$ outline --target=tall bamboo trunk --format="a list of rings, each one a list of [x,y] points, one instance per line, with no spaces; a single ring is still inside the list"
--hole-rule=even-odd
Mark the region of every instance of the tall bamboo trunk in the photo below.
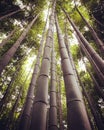
[[[13,121],[15,111],[17,110],[18,104],[19,103],[22,92],[22,88],[20,88],[19,93],[17,96],[17,97],[13,106],[9,114],[8,119],[6,123],[6,127],[5,130],[8,130],[13,127],[14,122]]]
[[[7,107],[6,106],[10,99],[11,96],[10,93],[11,95],[14,90],[14,86],[12,89],[12,86],[18,73],[21,71],[19,71],[20,69],[20,63],[15,73],[13,73],[11,81],[9,83],[4,95],[0,103],[0,115],[3,111],[3,107]],[[34,61],[31,66],[30,71],[29,71],[25,80],[22,85],[25,83],[29,75],[34,64]],[[19,74],[20,78],[23,74],[23,73],[20,75]]]
[[[0,21],[6,18],[8,18],[8,17],[13,15],[21,11],[21,9],[11,12],[10,13],[0,17]]]
[[[86,24],[89,29],[90,33],[91,31],[91,35],[92,35],[95,42],[98,46],[103,56],[104,56],[104,43],[100,40],[95,31],[92,27],[83,16],[76,5],[75,3],[75,5],[76,9],[83,20]],[[74,1],[75,1],[76,0],[74,0]]]
[[[15,33],[16,29],[15,29],[12,31],[11,32],[7,37],[7,38],[3,40],[0,44],[0,48],[4,46],[11,38],[14,33]]]
[[[81,81],[79,77],[79,79],[80,83],[83,90],[83,92],[87,100],[90,107],[92,113],[94,117],[94,119],[96,123],[98,130],[103,130],[104,129],[104,125],[100,117],[96,107],[94,103],[93,99],[90,94],[88,94],[85,88],[85,87]]]
[[[80,44],[80,46],[89,60],[91,64],[92,65],[94,70],[97,75],[97,76],[99,79],[101,83],[102,87],[104,87],[103,80],[104,82],[104,76],[98,67],[93,59],[93,57],[91,57],[91,56],[87,50],[78,36],[76,35],[78,40]]]
[[[13,73],[12,78],[7,87],[7,89],[6,89],[2,99],[1,98],[0,105],[0,113],[2,113],[3,109],[3,105],[4,105],[8,104],[6,103],[8,95],[10,94],[11,88],[12,85],[18,73],[20,68],[18,67],[15,73]]]
[[[61,85],[59,77],[57,76],[58,87],[57,96],[57,100],[58,108],[58,112],[59,116],[58,114],[59,118],[59,130],[64,130],[63,118],[62,113],[62,105],[61,101],[62,103],[61,98]]]
[[[101,96],[103,99],[104,101],[104,93],[102,88],[101,88],[96,80],[93,75],[90,71],[87,65],[86,66],[86,62],[84,60],[82,53],[81,54],[82,60],[85,65],[88,72],[92,80],[93,80],[94,86],[100,97]]]
[[[14,73],[15,73],[20,70],[17,69],[19,69],[21,65],[21,61],[23,63],[27,55],[29,56],[31,51],[32,51],[31,48],[33,44],[30,46],[30,49],[27,49],[27,51],[23,53],[22,57],[20,58],[22,59],[18,59],[16,63],[17,64],[13,64],[16,65],[16,70],[18,70],[14,72],[13,74],[14,75]],[[2,91],[3,87],[3,86],[7,80],[7,78],[12,68],[10,69],[9,70],[6,74],[5,78],[0,86],[0,91]],[[13,77],[15,76],[12,76],[12,78]]]
[[[27,75],[24,81],[21,85],[20,88],[22,88],[22,87],[26,82],[27,81],[29,76],[30,76],[31,72],[31,68],[32,70],[34,63],[35,65],[35,61],[34,60]],[[24,107],[23,106],[19,116],[17,120],[18,124],[17,122],[17,126],[15,126],[16,130],[18,130],[20,126],[20,124],[19,126],[20,120],[22,116]],[[30,105],[29,103],[28,105]],[[28,116],[28,115],[27,114],[27,116]],[[26,116],[26,118],[27,118],[27,117]],[[26,125],[27,125],[27,124],[26,123]],[[20,127],[20,129],[21,129],[21,128]]]
[[[95,51],[89,44],[88,42],[80,32],[74,23],[70,18],[69,16],[64,9],[63,10],[67,17],[69,22],[70,22],[75,31],[79,37],[81,39],[82,43],[89,53],[90,53],[91,57],[93,57],[93,59],[98,67],[99,69],[103,74],[104,76],[104,61],[102,59]]]
[[[67,109],[68,107],[67,111],[68,115],[67,114],[68,120],[68,129],[73,130],[78,130],[76,129],[83,130],[91,130],[90,124],[88,119],[84,104],[82,97],[82,95],[80,91],[77,83],[75,77],[72,67],[71,63],[68,56],[62,35],[58,22],[57,18],[56,21],[56,27],[57,31],[58,39],[60,50],[61,59],[62,67],[64,78],[65,86],[66,90],[67,104]]]
[[[40,46],[37,57],[36,62],[34,68],[34,70],[32,76],[31,83],[30,83],[27,95],[26,100],[24,107],[24,108],[20,122],[19,129],[20,130],[28,130],[30,125],[31,117],[31,113],[33,105],[34,94],[34,90],[36,86],[36,83],[38,75],[40,68],[40,60],[42,55],[43,45],[44,45],[43,42],[44,44],[46,30],[47,28],[46,29],[47,25],[48,15],[47,16],[46,22],[45,24],[42,35],[42,38],[40,42]]]
[[[79,80],[78,79],[75,65],[73,59],[72,55],[70,51],[70,44],[68,38],[67,29],[66,24],[67,26],[67,22],[66,21],[65,30],[65,35],[64,40],[65,38],[65,44],[68,54],[69,58],[71,62],[72,67],[74,72],[74,74],[76,78],[76,80],[79,86],[81,86],[79,84]]]
[[[32,116],[31,127],[30,125],[30,130],[46,130],[47,111],[48,95],[48,81],[50,66],[50,61],[51,49],[53,38],[53,32],[54,18],[54,14],[55,6],[56,2],[54,0],[53,3],[52,12],[50,18],[49,28],[48,32],[45,46],[44,51],[42,62],[42,63],[39,76],[37,83],[37,89],[35,98],[33,106]]]
[[[30,29],[38,17],[40,15],[38,14],[31,22],[27,27],[28,28],[24,29],[23,33],[21,35],[12,47],[4,54],[0,60],[0,74],[1,74],[6,65],[7,65],[14,55],[21,43],[24,39]]]
[[[49,126],[48,130],[58,130],[57,122],[58,124],[57,119],[57,109],[56,94],[56,62],[54,50],[54,44],[52,49],[51,64],[51,76],[50,91],[50,101],[49,116]]]
[[[88,67],[87,70],[90,75],[90,76],[92,79],[94,83],[94,88],[95,86],[96,91],[100,97],[102,97],[104,101],[104,97],[103,87],[102,89],[100,85],[99,87],[99,85],[92,73],[88,70]]]

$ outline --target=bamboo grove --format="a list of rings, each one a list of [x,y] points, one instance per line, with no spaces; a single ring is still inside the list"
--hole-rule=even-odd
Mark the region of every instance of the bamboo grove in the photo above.
[[[85,2],[82,0],[78,2],[74,0],[53,0],[49,1],[45,0],[33,1],[27,0],[18,4],[17,0],[11,1],[2,0],[0,3],[1,12],[0,10],[0,39],[1,37],[0,46],[0,130],[104,130],[104,59],[104,46],[102,34],[98,34],[104,30],[104,22],[97,20],[98,16],[94,12],[99,12],[99,7],[103,7],[104,3],[99,0],[99,3],[92,2]],[[98,10],[94,10],[93,4],[97,6]],[[97,32],[93,25],[94,24],[99,31]],[[73,38],[77,44],[73,43]],[[82,12],[82,10],[86,10],[86,12]],[[2,35],[6,33],[6,37]],[[84,71],[82,66],[86,69]],[[80,61],[81,65],[79,66]]]

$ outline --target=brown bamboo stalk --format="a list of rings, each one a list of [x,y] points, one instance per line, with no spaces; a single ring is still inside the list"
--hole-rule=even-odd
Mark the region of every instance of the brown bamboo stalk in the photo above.
[[[85,65],[88,72],[92,80],[93,80],[94,86],[100,97],[101,96],[103,99],[104,101],[104,93],[102,88],[101,88],[96,80],[93,75],[90,71],[87,65],[86,66],[86,62],[85,62],[82,54],[81,52],[82,58],[82,60]]]
[[[78,77],[82,88],[83,90],[83,92],[87,100],[90,107],[92,113],[94,117],[94,119],[96,123],[98,130],[103,130],[104,129],[104,125],[98,113],[96,106],[95,107],[93,99],[90,94],[88,94],[85,88],[85,87],[81,81],[79,77]]]
[[[45,46],[44,51],[42,62],[41,68],[40,71],[39,77],[37,81],[37,89],[34,102],[33,106],[32,117],[31,123],[30,130],[35,130],[33,129],[40,130],[46,130],[47,112],[48,95],[48,81],[50,66],[50,60],[51,50],[53,38],[53,33],[54,17],[54,13],[56,1],[52,1],[53,5],[52,8],[52,12],[50,17],[49,28],[48,32]]]
[[[40,70],[40,61],[42,54],[43,51],[42,50],[44,45],[43,42],[44,44],[46,30],[47,28],[46,29],[47,25],[48,15],[47,13],[47,17],[45,25],[43,30],[42,37],[40,43],[40,47],[37,55],[36,62],[34,68],[34,70],[32,76],[31,82],[29,86],[29,88],[27,94],[26,101],[25,103],[23,112],[21,118],[19,126],[19,130],[28,130],[30,125],[31,117],[31,113],[33,105],[34,94],[35,86],[36,88],[36,83],[38,76],[38,74]]]
[[[62,35],[58,22],[57,18],[56,20],[56,27],[57,31],[58,39],[60,50],[61,59],[62,67],[64,78],[65,86],[66,90],[67,106],[68,109],[67,110],[68,116],[67,114],[68,120],[68,129],[73,130],[78,130],[76,129],[83,130],[91,130],[90,124],[88,119],[84,104],[82,97],[82,95],[80,91],[77,83],[75,77],[72,67],[71,63],[68,56]]]
[[[95,51],[89,44],[88,42],[80,32],[77,27],[74,23],[70,18],[66,11],[63,9],[61,10],[63,10],[65,14],[68,19],[68,20],[71,24],[74,29],[82,42],[84,46],[90,54],[93,59],[94,60],[96,64],[99,69],[103,74],[104,76],[104,61],[103,60]]]
[[[25,37],[32,26],[36,20],[39,16],[39,13],[30,23],[27,27],[28,28],[24,29],[23,33],[21,35],[15,43],[16,44],[12,44],[14,45],[4,54],[0,60],[0,74],[1,74],[6,65],[7,65],[14,55],[21,43]]]
[[[57,109],[56,94],[56,62],[54,50],[54,42],[53,44],[52,50],[51,61],[51,76],[50,91],[50,101],[49,116],[49,125],[48,129],[51,130],[58,130],[57,122],[58,124],[57,119]]]
[[[7,37],[7,38],[3,40],[0,44],[0,48],[1,48],[9,41],[16,30],[15,28],[14,30],[10,32],[10,33]]]
[[[10,13],[0,17],[0,21],[4,19],[10,17],[8,16],[12,16],[12,15],[17,13],[21,11],[21,9],[11,12]]]
[[[78,36],[77,37],[77,38],[83,51],[84,51],[86,55],[93,67],[93,68],[97,75],[100,81],[101,81],[102,87],[104,87],[103,83],[104,79],[104,76],[100,70],[91,56],[87,50],[82,43],[82,42]]]
[[[0,102],[0,115],[3,111],[3,107],[6,106],[11,96],[9,95],[13,92],[14,88],[13,89],[11,88],[14,82],[16,77],[19,72],[20,68],[20,63],[19,66],[18,66],[16,71],[14,72],[16,73],[13,73],[11,81],[10,81],[6,90],[3,97]],[[26,78],[24,82],[25,83],[30,73],[31,69],[30,69],[29,73],[28,73]],[[34,60],[31,66],[32,69],[32,65],[33,66],[35,61]],[[24,72],[19,75],[21,77],[22,76]]]
[[[10,112],[9,111],[8,119],[6,123],[5,130],[7,130],[11,128],[12,126],[13,128],[13,122],[14,114],[18,106],[18,104],[20,100],[22,92],[22,87],[20,87],[19,92],[15,101],[15,103],[14,103],[12,108]]]
[[[1,98],[0,105],[0,112],[1,114],[3,110],[3,106],[7,104],[7,98],[10,93],[11,89],[11,87],[16,77],[19,72],[20,66],[19,66],[16,71],[17,72],[13,73],[12,78],[7,87],[7,89],[6,89],[2,99]]]
[[[81,12],[79,10],[76,4],[77,3],[75,3],[75,7],[77,11],[83,20],[86,24],[89,29],[90,33],[91,31],[91,35],[92,35],[94,40],[96,44],[99,48],[102,55],[104,56],[104,43],[100,40],[95,31],[93,28],[83,16]],[[76,1],[74,0],[74,2]]]
[[[65,44],[68,54],[69,58],[71,62],[72,66],[76,79],[77,82],[80,87],[79,83],[76,71],[76,69],[72,55],[70,51],[70,44],[68,38],[67,29],[66,24],[67,26],[67,22],[66,20],[65,29],[65,35],[64,40],[65,38]]]

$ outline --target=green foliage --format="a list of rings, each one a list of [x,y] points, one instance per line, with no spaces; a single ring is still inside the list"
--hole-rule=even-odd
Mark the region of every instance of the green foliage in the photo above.
[[[80,60],[81,59],[80,52],[79,48],[77,44],[74,44],[70,46],[70,48],[73,58],[76,64],[78,62],[78,58]]]
[[[82,0],[80,1],[90,9],[93,8],[91,9],[95,8],[100,1],[101,0],[89,0],[91,1],[87,0]]]
[[[63,120],[67,121],[67,109],[66,102],[66,98],[65,94],[66,96],[65,85],[62,78],[61,83],[61,94],[62,102],[62,106],[63,114],[62,112],[63,118]]]
[[[39,45],[43,29],[45,23],[44,18],[44,14],[43,10],[48,8],[47,7],[48,2],[45,0],[24,0],[20,2],[22,2],[23,6],[25,6],[25,10],[24,11],[17,14],[16,14],[8,19],[4,19],[0,24],[0,31],[2,32],[1,36],[2,38],[2,34],[6,34],[6,35],[15,28],[16,28],[15,21],[16,19],[18,24],[19,21],[20,23],[21,29],[17,29],[10,41],[1,49],[0,50],[0,56],[1,56],[13,45],[20,35],[23,26],[27,26],[29,22],[33,19],[34,16],[40,12],[41,12],[39,17],[34,24],[30,30],[28,34],[24,40],[21,44],[12,60],[11,61],[4,71],[0,79],[0,93],[3,97],[3,95],[12,77],[14,72],[16,72],[17,69],[20,64],[20,68],[12,85],[11,86],[11,91],[9,94],[8,101],[7,99],[7,104],[4,108],[6,109],[0,117],[0,130],[2,125],[7,120],[10,110],[11,110],[20,89],[22,86],[22,95],[18,105],[18,107],[14,115],[14,119],[17,121],[21,113],[26,97],[28,88],[30,83],[36,56],[39,48]],[[80,50],[76,41],[73,36],[74,32],[72,28],[68,22],[66,21],[66,17],[61,8],[61,6],[66,10],[85,37],[90,43],[97,52],[98,50],[93,41],[93,39],[91,35],[87,29],[85,24],[80,16],[76,10],[74,6],[75,6],[73,0],[57,0],[56,11],[61,29],[64,37],[65,33],[65,26],[67,29],[67,31],[70,43],[70,50],[72,54],[74,61],[75,64],[79,73],[81,81],[83,82],[88,94],[89,92],[96,102],[97,105],[99,105],[98,100],[99,102],[99,97],[97,93],[94,88],[94,84],[89,74],[89,73],[82,69],[83,67],[78,65],[81,59],[82,61],[82,58],[80,54]],[[62,73],[61,68],[59,48],[56,31],[54,37],[54,38],[57,66],[57,72],[61,77],[60,76],[61,84],[61,91],[63,115],[63,119],[66,125],[67,119],[67,114],[65,86],[64,83],[64,79],[62,78]],[[99,1],[89,0],[91,1],[85,0],[81,0],[81,2],[85,4],[83,5],[79,2],[78,4],[78,8],[81,12],[82,14],[93,27],[95,24],[90,15],[88,9],[91,11],[98,5]],[[19,9],[21,7],[17,1],[18,0],[13,0],[15,1],[11,1],[10,8],[14,5],[18,6]],[[88,65],[91,72],[93,72],[94,71],[88,61],[87,60],[87,65]],[[104,113],[104,109],[101,108],[103,105],[99,106],[102,112],[102,116]],[[29,49],[32,50],[28,54],[26,53]],[[89,111],[90,111],[88,106],[87,104],[88,110]],[[92,119],[92,115],[90,113],[91,117]],[[4,4],[6,4],[5,1]],[[83,6],[86,5],[86,9],[85,6]],[[0,3],[1,5],[1,0]]]

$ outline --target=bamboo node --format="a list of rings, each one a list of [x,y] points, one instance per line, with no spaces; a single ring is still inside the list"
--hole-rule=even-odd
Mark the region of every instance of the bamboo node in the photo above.
[[[67,105],[71,104],[69,103],[78,102],[84,102],[82,100],[77,98],[72,98],[74,99],[71,99],[67,101]]]

